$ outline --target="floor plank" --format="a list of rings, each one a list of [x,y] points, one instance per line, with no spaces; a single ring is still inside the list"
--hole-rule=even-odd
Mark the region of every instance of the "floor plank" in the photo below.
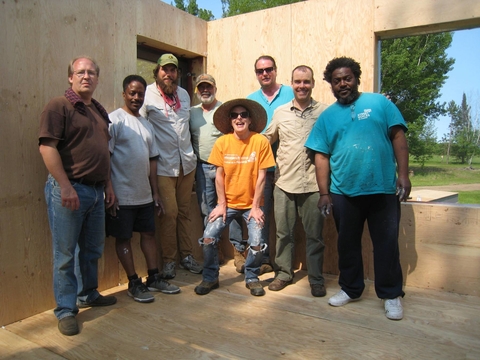
[[[268,292],[264,297],[252,297],[244,286],[243,275],[237,274],[231,263],[221,268],[220,288],[205,296],[197,296],[192,289],[201,281],[201,277],[178,269],[176,280],[171,281],[181,287],[182,293],[175,295],[156,294],[156,302],[149,304],[138,304],[127,296],[125,285],[107,291],[117,295],[118,303],[112,307],[83,309],[78,316],[82,333],[73,337],[65,337],[59,333],[54,315],[49,311],[7,326],[0,334],[0,358],[11,358],[15,355],[30,354],[24,349],[31,349],[40,355],[32,358],[97,359],[290,359],[480,359],[480,300],[476,297],[407,287],[404,300],[405,316],[402,321],[390,321],[384,315],[382,302],[376,298],[372,283],[368,281],[362,300],[339,308],[330,307],[326,300],[338,290],[336,277],[327,276],[326,282],[328,294],[326,298],[315,298],[311,296],[307,277],[304,271],[297,272],[294,284],[279,292]],[[273,274],[265,274],[260,278],[266,287]]]

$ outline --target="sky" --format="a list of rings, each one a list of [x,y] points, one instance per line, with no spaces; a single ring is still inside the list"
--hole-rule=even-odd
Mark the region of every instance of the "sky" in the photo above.
[[[446,81],[441,90],[441,96],[438,100],[440,103],[454,101],[460,106],[464,92],[466,94],[468,104],[473,108],[476,106],[480,107],[480,72],[478,69],[478,62],[480,58],[480,28],[475,29],[456,31],[454,33],[452,44],[447,50],[448,57],[455,58],[455,63],[452,70],[446,75],[449,77]],[[197,5],[201,8],[211,10],[216,19],[222,18],[222,9],[221,0],[197,0]],[[437,140],[441,140],[444,134],[448,134],[449,117],[442,117],[435,123]],[[170,4],[174,2],[166,0]]]

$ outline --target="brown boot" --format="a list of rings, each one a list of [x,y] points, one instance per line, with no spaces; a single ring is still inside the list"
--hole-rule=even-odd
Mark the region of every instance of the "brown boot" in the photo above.
[[[244,273],[245,267],[245,258],[243,254],[244,253],[239,252],[234,246],[234,264],[238,273]]]

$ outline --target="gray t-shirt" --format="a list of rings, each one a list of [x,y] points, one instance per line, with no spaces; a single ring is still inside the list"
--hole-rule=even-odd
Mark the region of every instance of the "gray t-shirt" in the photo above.
[[[214,144],[219,137],[223,135],[215,126],[213,123],[213,116],[216,110],[222,103],[218,99],[214,107],[214,108],[209,111],[204,111],[201,104],[195,106],[190,109],[190,130],[192,138],[192,143],[194,151],[198,159],[204,162],[207,162]]]
[[[155,144],[152,125],[142,116],[136,118],[120,108],[109,114],[111,123],[109,127],[109,131],[111,138],[109,142],[109,149],[111,153],[111,178],[115,194],[119,201],[119,205],[142,205],[150,203],[153,201],[149,179],[150,171],[150,158],[154,158],[158,156],[159,152]]]

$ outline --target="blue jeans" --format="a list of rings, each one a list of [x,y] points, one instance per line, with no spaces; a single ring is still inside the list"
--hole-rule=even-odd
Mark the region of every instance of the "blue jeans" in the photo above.
[[[60,186],[53,177],[49,174],[45,187],[45,193],[49,222],[53,243],[53,280],[54,294],[57,306],[53,312],[59,320],[68,316],[74,316],[78,313],[77,298],[87,302],[94,301],[99,295],[97,290],[98,284],[98,260],[101,256],[104,248],[105,232],[104,185],[90,186],[72,182],[80,201],[80,209],[72,211],[62,206]],[[77,279],[75,267],[82,278]],[[77,246],[78,263],[76,267],[76,251]]]
[[[265,180],[264,197],[264,204],[263,209],[265,216],[265,221],[264,226],[262,229],[262,235],[265,243],[268,245],[269,242],[270,216],[273,200],[274,178],[274,171],[267,171]],[[229,227],[230,241],[235,248],[240,252],[244,252],[246,247],[246,243],[243,239],[242,231],[242,227],[240,218],[236,218],[231,222]],[[263,258],[262,263],[270,264],[269,251],[268,246],[263,253]]]
[[[215,184],[216,172],[216,166],[211,164],[205,163],[198,161],[197,166],[195,177],[196,183],[196,193],[202,219],[204,224],[204,228],[206,227],[208,220],[208,216],[217,204],[217,197]]]
[[[204,232],[203,237],[198,240],[203,249],[204,258],[203,267],[203,280],[211,282],[216,281],[219,275],[218,244],[223,230],[231,223],[233,219],[241,215],[247,223],[249,248],[245,264],[245,279],[246,283],[255,281],[259,281],[258,277],[262,260],[262,256],[267,246],[264,242],[262,235],[262,229],[253,218],[247,220],[250,213],[250,209],[242,210],[227,208],[227,212],[226,221],[224,222],[222,217],[218,218],[213,222],[208,223]],[[214,241],[208,244],[204,244],[204,238],[210,238]],[[260,246],[261,250],[257,251],[250,248]]]

